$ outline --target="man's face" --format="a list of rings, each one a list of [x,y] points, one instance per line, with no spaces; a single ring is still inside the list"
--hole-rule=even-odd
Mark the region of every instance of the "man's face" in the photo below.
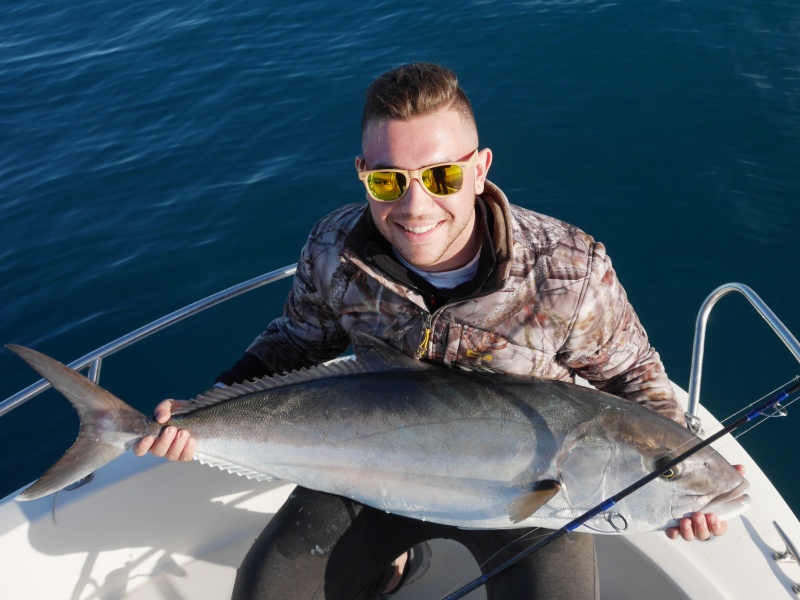
[[[491,150],[485,149],[479,153],[476,165],[465,169],[462,187],[457,193],[442,197],[431,196],[418,180],[412,180],[404,196],[397,201],[388,203],[376,201],[367,195],[373,220],[381,233],[408,262],[421,269],[434,272],[451,270],[463,266],[476,256],[480,243],[480,236],[476,226],[475,196],[481,193],[491,160]],[[467,161],[477,146],[477,132],[455,110],[442,110],[436,113],[406,121],[392,120],[382,123],[372,123],[367,127],[362,140],[364,156],[356,159],[356,164],[364,169],[395,168],[412,170],[439,163]]]

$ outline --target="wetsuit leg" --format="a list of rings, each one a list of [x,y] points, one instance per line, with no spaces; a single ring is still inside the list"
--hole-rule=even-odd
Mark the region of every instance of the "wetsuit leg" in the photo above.
[[[297,487],[254,542],[237,571],[232,598],[236,600],[289,600],[320,600],[324,598],[324,578],[329,554],[363,506],[345,498]]]
[[[457,541],[467,548],[485,572],[507,560],[550,531],[540,530],[520,541],[529,529],[488,530],[464,530],[454,527],[413,520],[365,507],[358,515],[331,552],[326,571],[325,588],[327,600],[372,600],[375,596],[375,582],[387,565],[407,549],[424,541],[440,538]],[[572,533],[562,537],[493,578],[485,587],[489,600],[525,599],[570,600],[599,600],[599,585],[593,535]]]
[[[480,565],[491,559],[488,568],[495,566],[528,545],[531,541],[516,542],[527,531],[519,529],[488,531],[466,530],[401,517],[370,508],[344,498],[297,488],[255,542],[238,571],[233,596],[234,600],[264,599],[331,600],[370,600],[383,590],[391,574],[390,564],[395,558],[414,545],[435,538],[452,539],[466,546]],[[493,600],[512,598],[546,598],[552,600],[596,600],[599,596],[593,538],[589,535],[573,533],[563,537],[499,575],[487,584],[487,596]]]

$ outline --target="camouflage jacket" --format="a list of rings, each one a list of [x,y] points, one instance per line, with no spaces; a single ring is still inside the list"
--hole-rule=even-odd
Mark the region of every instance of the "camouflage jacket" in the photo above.
[[[282,316],[257,337],[237,366],[220,376],[219,381],[269,374],[319,363],[344,353],[358,332],[365,332],[423,360],[455,367],[491,370],[551,379],[572,380],[576,372],[601,390],[635,401],[682,423],[683,415],[657,352],[653,349],[616,276],[603,245],[576,227],[510,204],[501,190],[489,182],[476,205],[484,228],[484,239],[477,278],[450,291],[437,290],[402,267],[394,258],[386,240],[377,233],[365,204],[344,206],[321,220],[308,236]]]

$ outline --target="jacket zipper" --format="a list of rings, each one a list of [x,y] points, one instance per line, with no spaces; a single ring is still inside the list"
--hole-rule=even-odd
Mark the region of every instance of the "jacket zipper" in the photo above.
[[[431,334],[431,328],[433,315],[430,313],[426,313],[423,331],[422,336],[422,340],[419,345],[416,355],[420,359],[424,357],[428,349],[428,345],[430,340]]]
[[[447,309],[466,301],[467,300],[459,300],[439,307],[429,313],[425,313],[424,323],[421,341],[416,352],[417,358],[422,359],[428,354],[428,348],[432,334],[432,321]]]

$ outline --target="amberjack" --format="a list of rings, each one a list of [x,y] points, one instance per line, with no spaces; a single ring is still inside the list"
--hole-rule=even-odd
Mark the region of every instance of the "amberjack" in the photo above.
[[[57,492],[119,456],[145,435],[157,435],[169,424],[189,431],[197,440],[195,459],[250,478],[287,480],[305,487],[347,497],[375,508],[407,517],[467,528],[561,527],[700,441],[692,432],[661,415],[618,397],[572,383],[506,374],[466,371],[425,364],[374,340],[366,356],[211,390],[195,398],[190,408],[175,412],[168,424],[158,424],[74,370],[32,349],[8,345],[73,404],[81,421],[78,440],[55,465],[17,497],[27,501]],[[709,446],[613,506],[613,513],[599,514],[578,529],[596,533],[628,533],[666,529],[695,511],[713,512],[724,519],[743,512],[749,504],[748,483],[731,464]]]

